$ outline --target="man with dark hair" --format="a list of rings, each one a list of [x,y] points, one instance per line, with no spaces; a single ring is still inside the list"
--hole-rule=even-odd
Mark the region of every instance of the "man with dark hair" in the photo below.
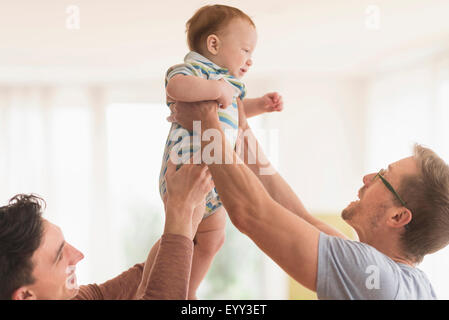
[[[10,299],[15,289],[25,284],[29,284],[34,282],[34,278],[32,274],[33,268],[33,264],[31,261],[32,254],[39,248],[43,232],[43,220],[41,216],[41,209],[44,202],[41,198],[31,195],[17,195],[11,199],[8,206],[0,208],[0,267],[0,300]]]
[[[108,299],[187,299],[193,248],[193,238],[202,216],[202,212],[194,212],[193,208],[205,203],[205,195],[214,187],[206,166],[185,165],[177,171],[171,161],[166,172],[167,188],[167,197],[165,201],[166,220],[158,251],[154,259],[151,272],[143,274],[145,263],[138,264],[114,278],[100,285],[94,284],[78,287],[75,272],[76,264],[83,259],[84,255],[65,240],[60,228],[42,217],[45,201],[36,195],[18,195],[11,199],[8,205],[0,207],[0,299]]]
[[[400,160],[389,165],[387,169],[363,176],[363,185],[358,193],[359,199],[350,203],[342,212],[342,218],[356,230],[360,241],[352,241],[333,228],[309,214],[297,196],[264,156],[248,125],[241,104],[239,124],[241,129],[240,140],[243,148],[238,148],[236,153],[227,142],[217,117],[217,103],[211,101],[195,103],[177,103],[171,106],[173,112],[168,121],[175,121],[185,128],[193,130],[193,120],[201,121],[200,132],[194,133],[206,137],[214,136],[213,147],[209,145],[209,139],[202,139],[202,148],[209,150],[219,150],[219,160],[208,164],[217,190],[233,224],[253,241],[293,278],[306,287],[317,292],[319,299],[435,299],[436,295],[426,275],[416,267],[426,254],[433,253],[449,243],[449,166],[431,150],[417,145],[414,156]]]

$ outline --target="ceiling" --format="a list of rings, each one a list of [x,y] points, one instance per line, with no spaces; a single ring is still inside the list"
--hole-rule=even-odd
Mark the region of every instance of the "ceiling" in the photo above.
[[[185,23],[198,7],[211,2],[192,0],[145,1],[141,0],[0,0],[0,82],[44,81],[111,81],[155,78],[160,77],[170,65],[180,62],[187,51],[185,36]],[[254,57],[253,75],[258,75],[282,72],[294,72],[300,75],[328,75],[363,76],[390,61],[416,59],[446,50],[449,43],[449,0],[281,0],[277,1],[241,0],[218,2],[238,7],[253,18],[258,30],[258,44]],[[79,8],[80,28],[72,30],[65,27],[70,14],[66,11],[71,4]],[[371,8],[379,11],[378,28],[373,28],[371,23],[376,17]]]

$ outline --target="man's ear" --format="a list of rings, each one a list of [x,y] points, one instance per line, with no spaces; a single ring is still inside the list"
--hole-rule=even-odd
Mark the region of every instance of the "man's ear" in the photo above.
[[[211,55],[217,55],[219,51],[220,45],[220,41],[217,35],[213,34],[212,34],[208,36],[206,42],[207,49]]]
[[[13,299],[11,300],[37,300],[37,298],[35,294],[30,290],[26,287],[21,287],[14,291],[11,298]]]
[[[387,222],[389,226],[395,228],[399,228],[403,227],[409,223],[412,219],[412,214],[410,210],[404,207],[401,207],[394,212]]]

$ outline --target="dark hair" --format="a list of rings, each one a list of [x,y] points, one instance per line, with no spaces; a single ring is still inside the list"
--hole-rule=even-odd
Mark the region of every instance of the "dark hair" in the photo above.
[[[408,176],[403,178],[400,185],[399,190],[412,214],[412,220],[409,222],[401,236],[401,243],[404,251],[407,257],[417,263],[421,262],[426,254],[434,253],[446,246],[449,242],[449,166],[435,153],[431,150],[420,145],[415,145],[414,154],[420,173],[416,176]]]
[[[32,194],[28,195],[20,194],[13,197],[6,206],[0,207],[0,299],[5,300],[11,299],[14,291],[22,286],[34,283],[35,279],[31,276],[34,267],[31,259],[34,252],[39,248],[43,233],[42,207],[45,206],[45,201],[38,196]]]

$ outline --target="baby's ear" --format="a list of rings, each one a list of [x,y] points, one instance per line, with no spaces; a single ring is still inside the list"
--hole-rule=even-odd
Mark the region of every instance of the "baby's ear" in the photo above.
[[[212,55],[217,55],[219,50],[220,41],[218,37],[214,34],[212,34],[208,36],[206,41],[207,49]]]

